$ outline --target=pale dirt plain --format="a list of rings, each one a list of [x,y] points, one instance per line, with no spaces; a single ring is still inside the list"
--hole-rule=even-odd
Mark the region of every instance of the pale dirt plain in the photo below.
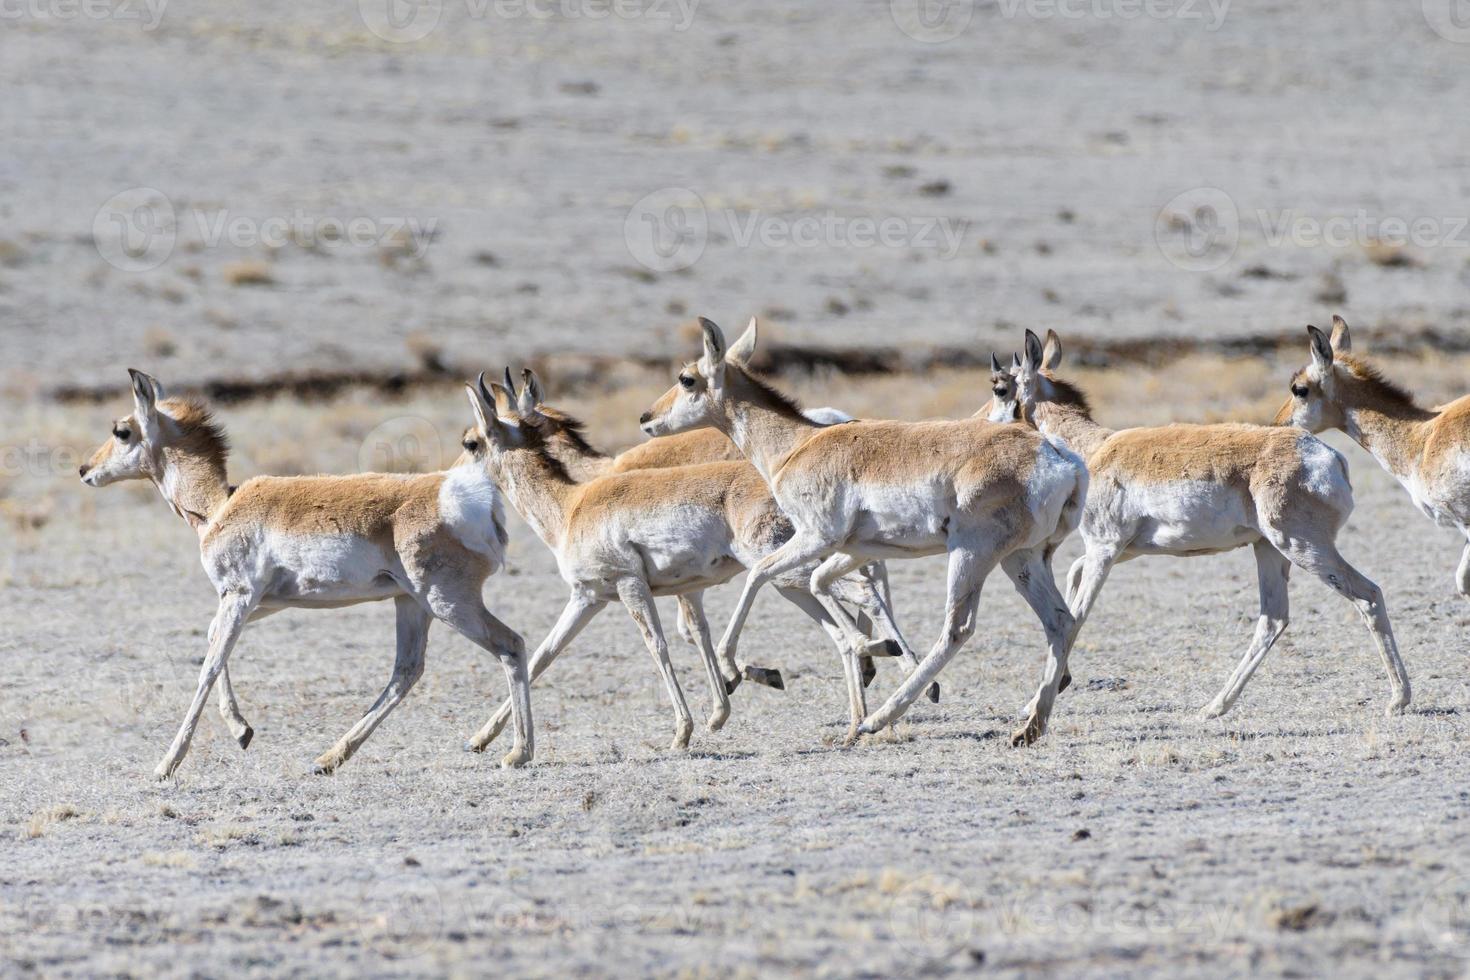
[[[124,366],[145,367],[176,388],[334,370],[373,376],[429,362],[460,374],[538,355],[555,400],[588,417],[595,442],[618,448],[672,373],[629,364],[556,372],[573,355],[692,356],[686,318],[702,312],[733,326],[756,311],[787,344],[1014,347],[1025,325],[1100,344],[1142,338],[1297,337],[1338,310],[1385,342],[1430,331],[1461,349],[1470,333],[1465,243],[1395,249],[1269,242],[1256,213],[1439,220],[1447,240],[1465,201],[1463,117],[1470,49],[1429,29],[1435,4],[1239,4],[1214,31],[1187,19],[1040,18],[979,2],[958,38],[924,45],[897,30],[888,4],[701,4],[684,31],[656,18],[488,15],[446,0],[439,28],[413,44],[376,38],[353,5],[178,3],[157,25],[24,15],[0,23],[0,394],[7,419],[0,508],[0,967],[4,975],[951,975],[1462,976],[1470,965],[1469,607],[1452,586],[1460,543],[1419,516],[1395,482],[1340,436],[1358,495],[1342,549],[1384,588],[1416,696],[1403,718],[1381,716],[1388,687],[1357,615],[1319,584],[1296,576],[1291,627],[1230,716],[1195,720],[1246,646],[1257,605],[1251,556],[1139,561],[1116,570],[1073,656],[1075,681],[1042,744],[1013,751],[1005,738],[1040,674],[1042,636],[1006,582],[991,581],[976,638],[943,676],[943,703],[917,705],[894,732],[841,749],[846,700],[828,641],[782,602],[761,598],[741,655],[785,670],[787,692],[741,688],[727,729],[670,752],[671,716],[647,654],[622,611],[605,611],[534,692],[539,757],[520,773],[459,748],[505,691],[499,667],[439,626],[418,689],[337,776],[311,777],[309,764],[373,701],[392,664],[389,606],[279,615],[248,630],[230,665],[255,742],[239,752],[210,708],[178,778],[160,786],[150,776],[191,695],[213,602],[191,534],[145,485],[93,491],[75,482],[75,463],[126,409]],[[219,406],[236,446],[232,476],[439,465],[453,455],[467,407],[451,377],[395,396],[349,384],[329,399],[257,398]],[[1108,424],[1268,417],[1304,351],[1235,358],[1207,351],[1079,372]],[[890,376],[783,375],[803,401],[896,418],[968,414],[986,397],[981,373],[939,370]],[[967,221],[961,248],[741,245],[728,234],[722,209],[779,223],[811,214]],[[438,219],[427,251],[306,241],[276,248],[201,241],[195,214],[262,220],[302,210],[313,216]],[[637,200],[669,186],[695,189],[709,210],[711,233],[699,261],[667,274],[640,266],[624,229]],[[182,217],[174,246],[157,268],[130,273],[105,261],[92,233],[100,204],[139,185],[159,189]],[[549,553],[515,520],[509,570],[486,587],[490,608],[536,644],[565,599]],[[1237,247],[1205,272],[1154,233],[1171,197],[1202,185],[1224,189],[1240,214]],[[939,628],[942,561],[892,567],[900,622],[922,651]],[[1465,392],[1470,360],[1423,346],[1384,362],[1435,402]],[[692,650],[674,647],[691,706],[704,699]],[[114,387],[100,404],[57,398],[64,386]],[[726,587],[708,602],[720,627],[736,594]],[[898,673],[882,663],[873,703]]]

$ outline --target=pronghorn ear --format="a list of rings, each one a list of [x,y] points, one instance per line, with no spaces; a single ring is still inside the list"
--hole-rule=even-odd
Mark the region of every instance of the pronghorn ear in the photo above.
[[[1348,323],[1339,315],[1333,315],[1333,329],[1331,335],[1331,346],[1335,354],[1351,351],[1351,340]]]
[[[1055,330],[1049,329],[1047,335],[1042,357],[1041,366],[1049,371],[1054,370],[1060,364],[1062,355],[1061,341]]]
[[[1310,339],[1310,346],[1313,363],[1319,372],[1325,375],[1332,367],[1334,356],[1332,344],[1328,336],[1316,327],[1309,324],[1307,328]]]
[[[729,359],[743,365],[748,364],[755,354],[758,336],[757,318],[753,316],[750,320],[747,329],[734,343],[730,348],[727,355]]]
[[[517,402],[520,414],[524,417],[529,417],[537,414],[544,397],[543,389],[539,380],[533,371],[529,368],[523,369],[522,376],[523,383]]]
[[[1038,371],[1042,365],[1044,357],[1041,339],[1029,328],[1025,331],[1025,339],[1021,364],[1022,371],[1029,374]]]
[[[1021,358],[1019,353],[1013,352],[1012,359],[1012,370],[1017,371],[1021,368]]]
[[[497,415],[508,416],[516,412],[515,397],[505,386],[497,382],[492,382],[489,386],[492,392],[494,400],[494,408]]]
[[[149,375],[131,368],[128,369],[132,384],[137,422],[144,424],[155,417],[158,403],[163,397],[163,390],[161,385]]]
[[[486,395],[487,389],[483,373],[481,373],[476,384],[466,384],[466,389],[470,404],[475,417],[476,427],[483,434],[488,434],[491,430],[491,423],[490,419],[494,417],[495,411]]]
[[[704,353],[699,366],[704,378],[711,387],[719,387],[723,384],[725,357],[727,348],[723,333],[717,325],[706,318],[700,317],[699,322],[703,335],[703,345]]]

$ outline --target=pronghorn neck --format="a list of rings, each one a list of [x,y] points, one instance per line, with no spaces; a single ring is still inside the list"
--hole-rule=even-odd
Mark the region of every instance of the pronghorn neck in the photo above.
[[[805,416],[789,399],[731,365],[726,368],[726,391],[716,425],[769,482],[791,454],[822,428]]]
[[[606,475],[612,470],[614,459],[589,444],[581,433],[581,424],[569,416],[549,416],[554,427],[544,438],[544,452],[563,467],[573,482],[584,483]]]
[[[576,485],[569,473],[556,459],[534,450],[517,450],[504,455],[491,469],[491,475],[517,512],[549,547],[556,549],[564,539],[568,521],[567,515],[571,498],[576,490]]]
[[[223,463],[172,448],[164,448],[162,455],[162,472],[153,478],[156,487],[174,512],[202,533],[216,512],[229,499],[230,489]]]
[[[1334,370],[1333,393],[1341,410],[1344,431],[1377,459],[1392,474],[1404,479],[1412,474],[1423,451],[1425,439],[1424,423],[1436,417],[1435,413],[1420,408],[1406,391],[1390,383],[1364,362],[1348,354]]]
[[[1066,382],[1061,382],[1043,375],[1038,380],[1039,396],[1029,408],[1029,416],[1039,431],[1047,435],[1062,439],[1074,451],[1087,458],[1114,432],[1094,421],[1085,398],[1078,389]]]

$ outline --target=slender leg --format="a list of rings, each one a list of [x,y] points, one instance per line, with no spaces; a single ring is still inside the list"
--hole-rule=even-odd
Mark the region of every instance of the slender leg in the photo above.
[[[918,697],[962,647],[975,630],[975,618],[983,584],[996,559],[992,552],[952,541],[949,555],[946,612],[941,636],[916,669],[878,710],[866,718],[859,729],[863,734],[877,732],[897,720]]]
[[[792,585],[777,586],[780,593],[820,625],[835,644],[844,669],[844,679],[848,686],[850,705],[857,704],[865,707],[865,695],[860,702],[855,700],[853,684],[857,684],[857,691],[861,692],[865,687],[861,666],[848,647],[846,637],[841,629],[832,619],[823,603],[809,591]],[[850,743],[855,734],[850,730],[847,737]]]
[[[187,752],[203,708],[212,687],[224,667],[233,648],[243,630],[250,613],[258,599],[244,592],[227,592],[221,596],[212,637],[199,678],[195,695],[187,711],[181,727],[166,754],[155,770],[155,777],[166,780],[173,774]]]
[[[694,641],[705,665],[712,696],[712,712],[707,721],[708,730],[714,732],[723,727],[730,714],[730,705],[726,683],[722,676],[713,646],[709,625],[702,606],[702,591],[678,596],[679,617],[686,622],[694,637]]]
[[[1260,540],[1254,543],[1260,599],[1260,614],[1250,646],[1224,687],[1201,713],[1201,719],[1220,717],[1229,711],[1274,644],[1286,629],[1289,621],[1289,595],[1288,584],[1292,563],[1266,540]]]
[[[832,544],[823,538],[799,532],[779,548],[762,558],[750,569],[738,603],[717,650],[721,662],[734,658],[738,639],[757,592],[768,580],[816,559],[831,549]]]
[[[550,633],[535,652],[530,664],[530,679],[533,683],[567,647],[607,603],[589,596],[574,593]],[[485,724],[466,744],[466,750],[482,753],[501,732],[513,713],[513,700],[508,697]]]
[[[396,655],[391,678],[375,702],[362,717],[335,745],[316,760],[315,768],[316,774],[329,775],[351,758],[376,728],[402,701],[421,677],[425,666],[425,653],[432,616],[416,599],[406,594],[395,597],[396,625]]]
[[[1465,597],[1470,598],[1470,543],[1467,543],[1457,570],[1456,580],[1458,591]],[[1470,529],[1462,529],[1462,533],[1466,534],[1467,538],[1470,538]]]
[[[478,585],[471,594],[458,585],[450,589],[431,584],[425,600],[433,615],[500,660],[505,673],[510,694],[514,739],[511,751],[502,758],[502,768],[522,767],[534,757],[534,730],[530,705],[528,659],[523,639],[484,608]]]
[[[1077,558],[1069,569],[1066,580],[1066,588],[1065,597],[1070,607],[1075,610],[1075,602],[1078,586],[1081,581],[1085,564],[1085,556]]]
[[[875,630],[864,629],[870,636],[874,630],[893,644],[898,650],[900,662],[906,675],[917,668],[919,661],[894,619],[890,600],[886,596],[886,567],[880,562],[859,570],[861,577],[848,575],[832,583],[831,589],[835,597],[860,607]],[[876,587],[874,579],[869,577],[871,568],[884,568],[884,588]],[[938,703],[940,699],[940,685],[936,682],[926,691],[931,702]],[[872,658],[866,655],[863,659],[864,687],[869,683]]]
[[[1278,533],[1271,542],[1296,565],[1315,575],[1327,585],[1352,602],[1372,635],[1389,678],[1392,694],[1384,712],[1390,716],[1401,713],[1410,702],[1411,694],[1410,682],[1400,657],[1387,612],[1383,594],[1378,586],[1355,569],[1341,556],[1332,542],[1314,542],[1301,538]]]
[[[222,669],[218,679],[219,691],[218,703],[220,714],[232,736],[242,750],[247,749],[253,738],[253,729],[244,718],[232,687],[228,666]]]
[[[1043,625],[1048,644],[1048,658],[1042,681],[1025,725],[1012,734],[1012,745],[1032,744],[1044,733],[1062,677],[1066,675],[1071,641],[1075,633],[1073,617],[1061,592],[1057,587],[1049,565],[1039,549],[1014,552],[1001,561],[1002,567]]]
[[[627,577],[618,582],[619,597],[640,631],[665,683],[668,694],[676,715],[676,732],[671,747],[675,749],[687,749],[693,728],[693,721],[672,666],[652,594],[646,582],[636,577]]]

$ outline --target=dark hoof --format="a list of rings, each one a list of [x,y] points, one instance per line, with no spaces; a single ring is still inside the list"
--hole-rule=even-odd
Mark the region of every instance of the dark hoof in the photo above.
[[[864,656],[860,662],[861,678],[863,687],[867,689],[875,678],[877,673],[876,668],[871,658]]]
[[[485,751],[485,747],[476,747],[474,743],[470,741],[466,741],[462,747],[464,752],[469,753],[481,754]]]
[[[784,680],[779,670],[747,665],[744,669],[744,677],[751,682],[777,690],[785,691]]]
[[[894,640],[883,640],[873,652],[876,655],[898,658],[902,656],[902,650],[898,643]]]
[[[1061,677],[1058,687],[1058,693],[1066,690],[1072,684],[1072,678],[1069,672]]]
[[[727,697],[733,694],[740,685],[744,678],[738,676],[734,679],[724,679],[725,689]]]
[[[940,702],[940,687],[938,683],[934,681],[928,689],[928,697],[931,702],[937,704]]]
[[[316,776],[332,776],[336,770],[321,765],[314,765],[311,773]]]
[[[241,750],[247,749],[253,738],[254,733],[253,728],[247,725],[243,734],[238,737],[237,741]]]

